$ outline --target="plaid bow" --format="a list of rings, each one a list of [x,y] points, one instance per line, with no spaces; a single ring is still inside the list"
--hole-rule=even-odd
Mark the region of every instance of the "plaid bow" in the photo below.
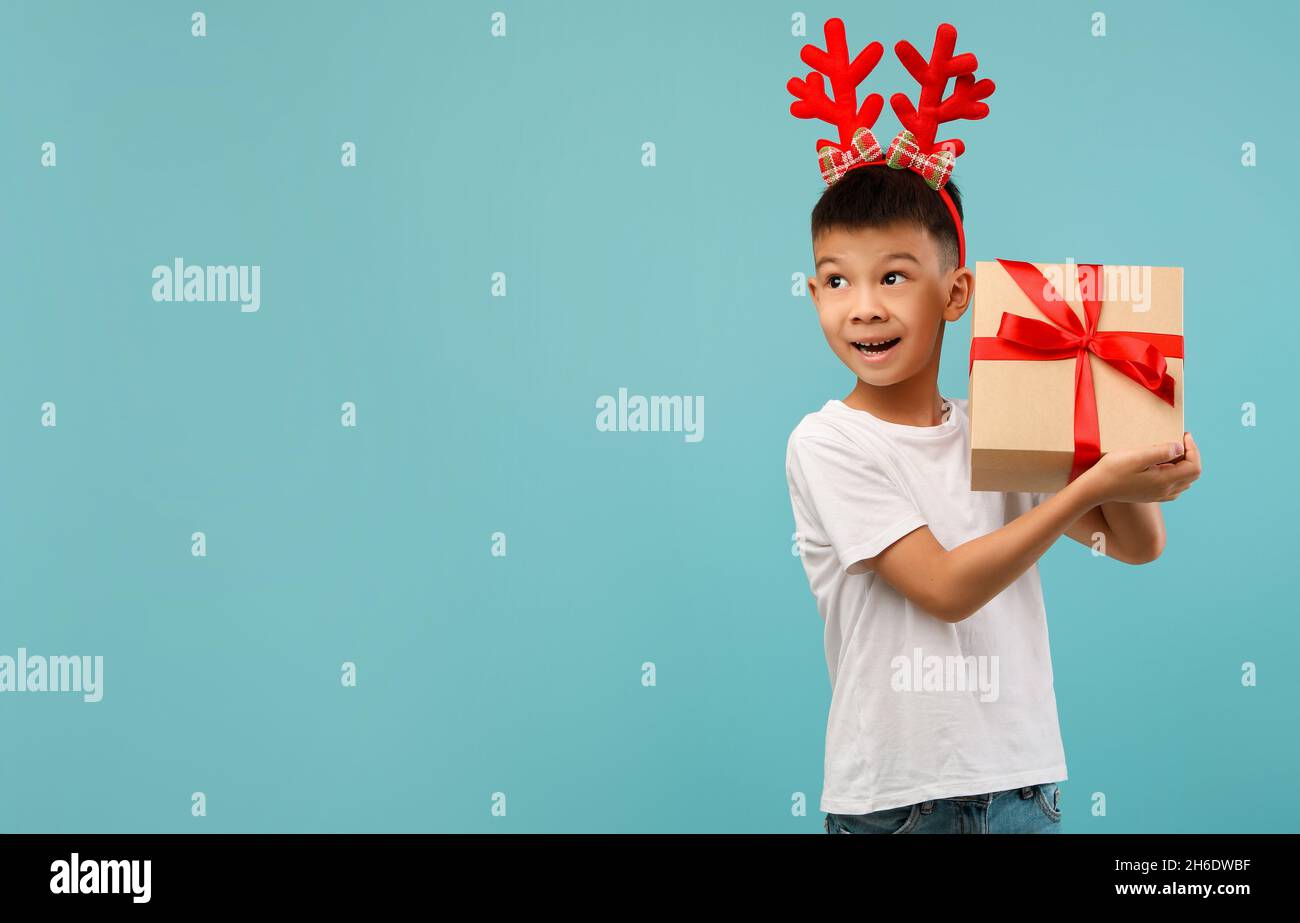
[[[871,130],[860,126],[854,133],[850,147],[846,152],[832,145],[825,145],[818,151],[822,177],[828,185],[834,184],[851,169],[862,164],[878,161],[883,157],[886,164],[893,169],[911,168],[921,176],[931,188],[937,190],[945,184],[951,175],[955,158],[951,151],[945,150],[921,156],[913,134],[904,128],[891,142],[887,151],[883,152]]]
[[[853,167],[879,159],[883,152],[871,130],[860,126],[854,133],[849,150],[845,151],[831,145],[826,145],[819,149],[819,159],[821,174],[827,185],[832,185],[846,174]]]
[[[894,138],[885,154],[886,162],[892,169],[910,168],[919,173],[931,188],[937,191],[946,183],[952,172],[955,156],[950,150],[937,151],[927,155],[921,155],[913,134],[905,129]]]

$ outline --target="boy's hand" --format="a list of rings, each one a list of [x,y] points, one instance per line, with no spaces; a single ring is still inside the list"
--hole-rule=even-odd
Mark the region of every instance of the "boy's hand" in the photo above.
[[[1199,451],[1190,433],[1184,432],[1184,445],[1173,443],[1158,443],[1150,446],[1107,453],[1079,478],[1087,479],[1099,502],[1165,502],[1175,499],[1200,476],[1202,469]]]

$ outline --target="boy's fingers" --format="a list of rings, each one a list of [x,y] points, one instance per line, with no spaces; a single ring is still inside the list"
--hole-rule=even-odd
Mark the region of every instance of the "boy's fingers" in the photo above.
[[[1190,433],[1187,433],[1186,436],[1188,447],[1187,458],[1191,461],[1197,466],[1198,472],[1201,467],[1201,458],[1198,447]]]
[[[1184,454],[1184,446],[1180,443],[1156,443],[1144,449],[1139,452],[1139,460],[1143,468],[1147,468],[1172,462]]]
[[[1202,472],[1199,463],[1193,460],[1178,462],[1179,472],[1179,483],[1184,487],[1189,486],[1199,478]]]

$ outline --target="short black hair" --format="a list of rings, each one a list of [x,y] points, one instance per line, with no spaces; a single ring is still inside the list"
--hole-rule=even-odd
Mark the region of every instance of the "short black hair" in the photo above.
[[[939,193],[928,185],[920,175],[910,169],[896,169],[883,165],[853,167],[842,177],[824,190],[812,212],[811,229],[814,241],[824,231],[837,227],[853,230],[865,227],[881,227],[900,221],[920,225],[937,241],[945,268],[955,268],[959,258],[959,244],[952,218]],[[960,192],[951,178],[943,187],[951,198],[959,216],[964,219]]]

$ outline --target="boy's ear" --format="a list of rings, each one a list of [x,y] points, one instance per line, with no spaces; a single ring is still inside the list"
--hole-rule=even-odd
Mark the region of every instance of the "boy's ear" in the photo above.
[[[949,299],[944,311],[944,318],[948,321],[955,321],[962,317],[972,301],[975,282],[974,273],[967,267],[963,266],[954,271],[950,282]]]
[[[806,276],[806,284],[810,298],[816,310],[817,306],[817,283],[816,284],[815,274],[812,276]]]

